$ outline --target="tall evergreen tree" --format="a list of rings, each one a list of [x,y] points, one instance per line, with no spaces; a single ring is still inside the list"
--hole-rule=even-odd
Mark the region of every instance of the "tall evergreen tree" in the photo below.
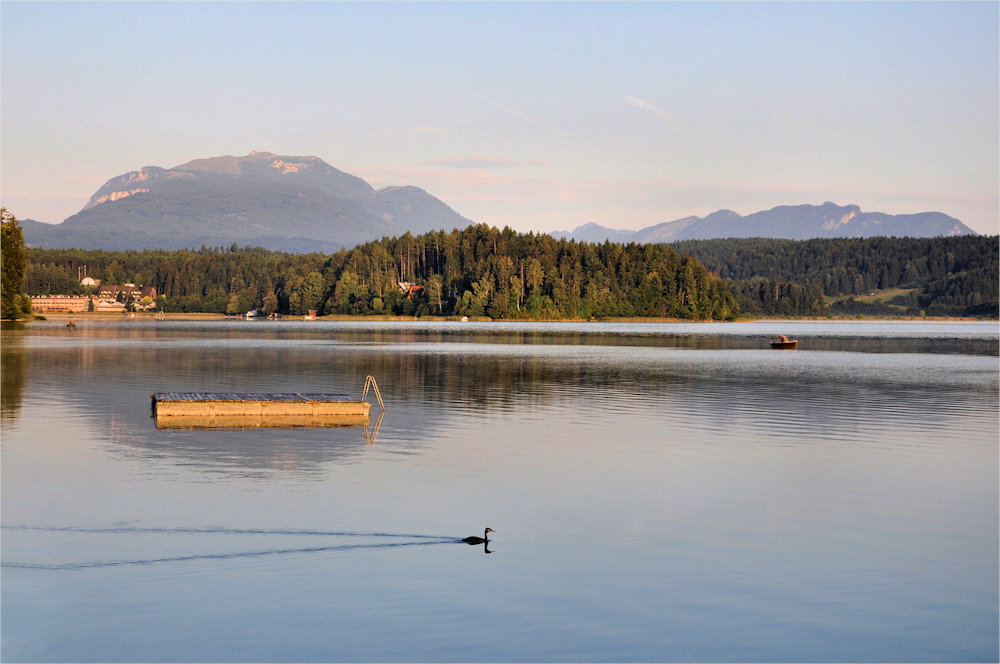
[[[21,227],[14,215],[8,212],[6,208],[0,208],[0,219],[2,219],[2,235],[0,235],[0,319],[15,319],[30,312],[30,300],[23,294],[24,278],[28,259],[28,255]]]

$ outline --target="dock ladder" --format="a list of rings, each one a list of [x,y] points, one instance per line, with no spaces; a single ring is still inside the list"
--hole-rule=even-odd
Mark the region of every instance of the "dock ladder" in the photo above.
[[[381,410],[384,412],[385,408],[377,383],[374,376],[368,374],[364,387],[362,400],[366,400],[370,386],[373,390]]]

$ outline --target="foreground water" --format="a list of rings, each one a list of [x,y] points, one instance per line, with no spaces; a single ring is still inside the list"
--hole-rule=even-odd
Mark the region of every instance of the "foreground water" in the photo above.
[[[2,336],[2,660],[7,661],[381,661],[648,661],[791,660],[992,661],[998,660],[998,408],[998,326],[994,324],[623,324],[419,324],[87,321],[71,331],[54,322],[4,328]],[[158,391],[252,391],[359,392],[368,373],[377,376],[388,410],[372,443],[361,428],[268,430],[156,430],[148,395]],[[801,340],[797,352],[767,351],[766,340],[781,331]],[[493,527],[492,554],[455,540]]]

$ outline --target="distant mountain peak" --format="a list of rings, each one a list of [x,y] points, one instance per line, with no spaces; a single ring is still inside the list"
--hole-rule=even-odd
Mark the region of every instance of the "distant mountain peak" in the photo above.
[[[864,212],[855,204],[843,206],[828,201],[820,205],[786,205],[744,216],[730,210],[721,209],[702,218],[693,216],[654,225],[635,232],[617,230],[588,224],[569,232],[559,231],[551,233],[555,238],[563,237],[592,242],[598,237],[610,237],[622,242],[652,243],[673,242],[692,239],[744,238],[755,237],[794,239],[798,240],[827,237],[858,237],[891,236],[929,237],[947,235],[975,235],[974,231],[958,220],[939,212],[928,212],[904,215],[890,215],[878,212]]]
[[[708,215],[700,220],[705,222],[728,221],[737,220],[743,217],[734,211],[726,209],[721,209]],[[696,216],[692,219],[698,219]]]
[[[278,155],[267,151],[254,151],[244,156],[227,155],[193,160],[170,169],[149,166],[109,179],[90,199],[81,211],[58,225],[34,225],[26,238],[29,246],[121,249],[180,248],[202,245],[225,246],[236,243],[290,251],[333,250],[382,237],[464,227],[472,223],[433,196],[416,186],[396,186],[377,191],[362,179],[339,170],[315,156]]]

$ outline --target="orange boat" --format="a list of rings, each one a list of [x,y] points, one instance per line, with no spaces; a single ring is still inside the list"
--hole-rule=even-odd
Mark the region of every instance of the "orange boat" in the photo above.
[[[797,349],[797,340],[790,340],[784,335],[781,334],[778,341],[770,340],[770,345],[772,349]]]

